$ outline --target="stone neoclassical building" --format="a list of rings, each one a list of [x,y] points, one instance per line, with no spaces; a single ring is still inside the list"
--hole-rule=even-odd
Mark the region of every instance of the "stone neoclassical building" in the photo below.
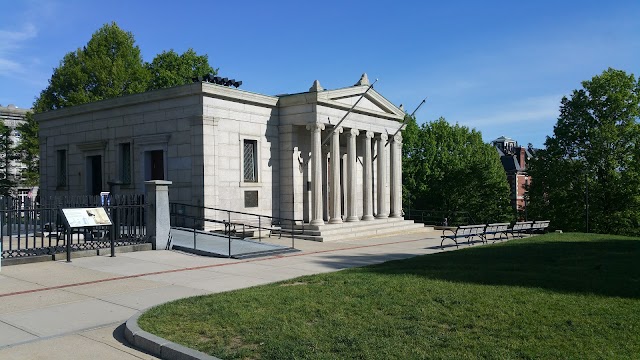
[[[299,220],[316,225],[402,217],[401,154],[401,136],[399,130],[405,112],[374,91],[365,74],[354,86],[325,91],[316,80],[307,93],[268,96],[205,82],[201,82],[46,112],[35,116],[40,125],[41,157],[41,196],[58,195],[95,194],[109,189],[108,182],[119,180],[121,193],[143,193],[145,180],[171,180],[170,201],[200,206],[226,209]],[[338,123],[366,91],[365,96],[337,128]]]

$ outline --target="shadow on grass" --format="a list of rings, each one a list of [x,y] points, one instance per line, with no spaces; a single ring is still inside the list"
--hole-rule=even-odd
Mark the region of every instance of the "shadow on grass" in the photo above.
[[[453,251],[421,256],[399,261],[390,261],[382,264],[369,266],[358,270],[390,275],[407,274],[433,279],[475,284],[532,287],[565,293],[583,293],[630,298],[640,298],[640,240],[605,235],[583,234],[567,234],[559,235],[548,235],[496,244],[492,246],[461,247],[462,251]],[[350,263],[356,263],[359,257],[345,256],[342,261]]]

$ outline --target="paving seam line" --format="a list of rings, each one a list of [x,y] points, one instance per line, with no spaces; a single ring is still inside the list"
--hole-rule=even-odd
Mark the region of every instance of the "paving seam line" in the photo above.
[[[32,293],[51,290],[62,289],[72,287],[95,284],[106,282],[136,278],[153,275],[158,275],[170,273],[211,268],[244,263],[249,263],[276,259],[280,259],[293,257],[335,252],[365,248],[422,241],[426,239],[414,239],[378,244],[374,244],[355,246],[337,249],[322,250],[285,255],[277,255],[269,257],[230,262],[222,264],[215,264],[192,267],[167,270],[109,278],[89,281],[62,285],[36,289],[0,294],[0,298],[5,297]]]
[[[107,324],[103,324],[96,326],[91,326],[86,328],[75,330],[68,331],[64,333],[52,335],[44,336],[39,336],[35,339],[28,340],[11,344],[10,345],[0,346],[0,350],[7,349],[13,347],[40,341],[58,338],[66,336],[75,335],[80,335],[81,332],[83,332],[95,330],[116,325],[120,325],[124,323],[121,320],[119,321]]]

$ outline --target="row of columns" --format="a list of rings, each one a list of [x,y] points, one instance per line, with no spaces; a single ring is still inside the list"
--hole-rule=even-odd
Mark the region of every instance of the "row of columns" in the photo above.
[[[399,133],[391,139],[384,133],[375,135],[372,131],[361,131],[357,129],[351,129],[346,133],[347,139],[347,168],[346,175],[348,179],[346,197],[347,201],[345,221],[350,222],[362,220],[367,221],[374,219],[372,194],[373,188],[373,160],[371,146],[374,136],[377,141],[377,213],[374,218],[401,217],[402,213],[401,156],[402,138]],[[307,124],[307,129],[311,131],[311,161],[312,165],[311,172],[312,193],[311,200],[311,225],[323,225],[322,167],[321,132],[325,129],[325,125],[320,123]],[[338,127],[332,132],[330,145],[331,167],[331,175],[329,182],[331,189],[329,224],[342,223],[340,175],[340,134],[344,132],[343,127]],[[356,149],[357,139],[361,135],[364,151],[363,158],[363,201],[362,205],[363,215],[361,219],[358,216],[356,169],[357,159]],[[390,147],[390,170],[391,194],[387,193],[386,181],[387,177],[387,147]],[[390,198],[391,210],[386,201]]]

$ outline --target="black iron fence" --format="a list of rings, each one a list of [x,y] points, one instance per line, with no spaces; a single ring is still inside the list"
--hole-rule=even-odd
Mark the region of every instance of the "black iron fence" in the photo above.
[[[37,202],[30,199],[0,198],[0,238],[2,242],[2,258],[6,259],[58,254],[66,252],[69,259],[70,252],[85,250],[111,249],[112,257],[117,246],[133,245],[147,242],[145,222],[145,204],[143,195],[111,195],[106,197],[96,196],[76,196],[44,198]],[[70,229],[65,226],[61,212],[62,208],[82,208],[85,207],[104,207],[111,219],[113,225]]]
[[[228,244],[228,254],[231,258],[231,242],[236,239],[252,239],[261,242],[265,236],[289,239],[291,240],[291,249],[295,249],[295,240],[305,233],[303,220],[297,220],[216,208],[197,206],[180,203],[170,203],[170,223],[172,227],[188,229],[193,232],[193,249],[197,248],[197,232],[219,233],[227,238]]]
[[[406,208],[404,211],[404,218],[407,220],[413,220],[417,222],[435,226],[458,226],[471,224],[475,224],[474,220],[468,212],[464,211],[454,211],[432,210],[423,210]]]

